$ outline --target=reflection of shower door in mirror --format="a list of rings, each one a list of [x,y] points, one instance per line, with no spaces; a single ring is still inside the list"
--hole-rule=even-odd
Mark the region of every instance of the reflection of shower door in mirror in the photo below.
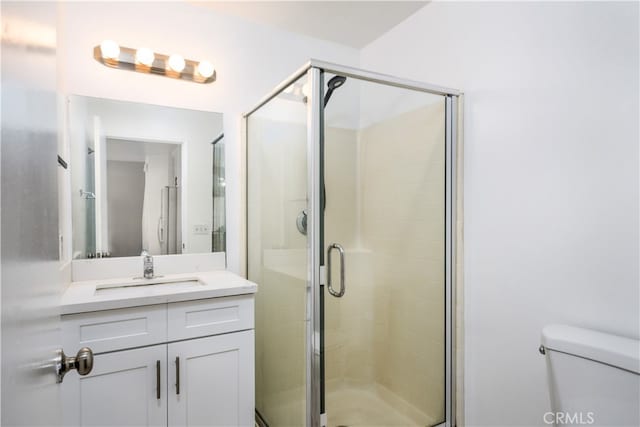
[[[212,169],[213,183],[212,212],[213,217],[212,222],[213,226],[211,231],[212,237],[212,243],[211,252],[224,252],[226,248],[225,191],[226,187],[225,176],[225,166],[224,162],[225,150],[224,134],[222,132],[212,143],[212,159],[213,171]]]
[[[256,296],[256,408],[258,424],[272,427],[297,425],[337,427],[343,425],[454,425],[453,305],[455,146],[457,91],[321,62],[312,61],[245,116],[247,152],[247,275],[261,289]]]
[[[80,189],[80,197],[84,203],[85,209],[85,215],[84,222],[85,226],[84,233],[86,237],[84,252],[80,254],[81,257],[94,258],[96,251],[96,225],[95,170],[95,150],[87,146],[86,169],[84,188]]]
[[[94,174],[95,204],[94,202],[95,224],[95,257],[109,256],[110,251],[108,225],[109,221],[108,212],[107,193],[108,189],[107,180],[107,154],[106,139],[102,127],[100,117],[94,115],[93,120]]]
[[[179,241],[179,232],[180,223],[178,219],[179,211],[179,193],[180,188],[176,186],[167,186],[161,189],[161,201],[160,216],[158,222],[158,240],[162,254],[177,254],[181,245]]]

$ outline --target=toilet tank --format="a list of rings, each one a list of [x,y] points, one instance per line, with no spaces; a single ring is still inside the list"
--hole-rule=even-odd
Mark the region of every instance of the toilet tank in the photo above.
[[[552,425],[632,426],[640,427],[640,341],[596,331],[564,325],[550,325],[543,328],[541,352],[546,356],[547,374],[551,404],[551,411],[544,414],[544,423]]]

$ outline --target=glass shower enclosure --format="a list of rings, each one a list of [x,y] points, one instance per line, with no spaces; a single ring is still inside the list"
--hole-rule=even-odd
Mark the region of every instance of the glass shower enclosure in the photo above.
[[[453,360],[455,279],[455,173],[459,91],[324,62],[310,61],[245,115],[247,201],[246,277],[260,286],[256,297],[256,421],[263,426],[414,426],[455,425],[455,377]]]

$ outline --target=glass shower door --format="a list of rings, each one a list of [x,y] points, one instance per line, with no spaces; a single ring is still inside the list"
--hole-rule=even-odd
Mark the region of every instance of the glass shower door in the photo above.
[[[308,175],[307,170],[307,105],[305,100],[306,76],[303,76],[247,117],[247,269],[248,279],[259,284],[255,302],[256,364],[256,415],[259,423],[269,426],[301,426],[307,423],[306,399],[307,387],[307,336],[308,262],[307,258],[308,240],[304,230],[306,223]]]
[[[332,95],[324,110],[323,157],[324,214],[322,225],[326,279],[321,289],[323,300],[324,405],[328,427],[347,426],[429,426],[445,422],[445,97],[372,82],[349,77]],[[325,79],[331,88],[333,75],[327,73]]]
[[[453,406],[452,321],[454,236],[453,225],[455,130],[458,91],[341,66],[311,61],[246,115],[247,173],[247,277],[259,285],[255,301],[256,363],[256,413],[259,426],[408,426],[455,425]]]

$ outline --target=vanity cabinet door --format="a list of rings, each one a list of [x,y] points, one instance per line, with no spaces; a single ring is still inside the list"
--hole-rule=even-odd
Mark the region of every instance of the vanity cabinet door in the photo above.
[[[168,404],[169,426],[254,426],[254,330],[244,331],[168,344],[169,381]]]
[[[66,375],[62,384],[64,400],[63,414],[66,426],[167,426],[167,384],[166,380],[167,368],[167,346],[164,344],[155,346],[96,355],[92,372],[88,376],[79,377],[76,372],[71,372]]]

